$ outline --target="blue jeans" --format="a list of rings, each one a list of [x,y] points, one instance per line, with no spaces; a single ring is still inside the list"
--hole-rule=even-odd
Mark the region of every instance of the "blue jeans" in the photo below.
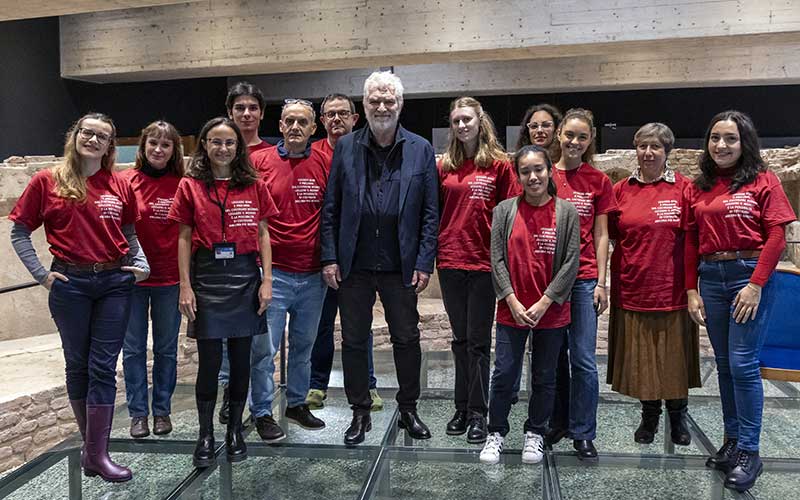
[[[488,432],[498,432],[504,436],[509,432],[508,416],[511,408],[511,400],[514,393],[514,386],[517,381],[526,352],[525,347],[530,336],[532,345],[532,359],[531,363],[532,389],[528,404],[528,418],[524,425],[524,432],[530,431],[540,435],[545,434],[554,403],[556,388],[556,370],[559,352],[563,343],[566,328],[544,329],[533,330],[497,324],[496,335],[495,363],[491,381]]]
[[[760,374],[759,357],[766,335],[766,325],[771,311],[767,306],[770,302],[767,298],[771,291],[770,282],[762,289],[761,303],[756,318],[740,324],[733,320],[733,302],[738,292],[748,283],[758,259],[739,259],[719,262],[701,262],[698,269],[700,280],[699,285],[707,316],[706,322],[708,335],[714,350],[717,366],[725,434],[726,438],[738,438],[738,448],[749,451],[758,451],[763,409],[763,388]]]
[[[275,369],[274,356],[279,352],[281,340],[286,329],[287,313],[289,317],[288,332],[287,381],[286,399],[288,408],[305,404],[305,398],[309,388],[311,367],[311,352],[316,338],[326,287],[320,272],[308,273],[292,273],[273,268],[272,301],[267,309],[268,335],[253,336],[251,355],[251,394],[250,403],[251,413],[256,417],[271,415],[275,386],[273,377]]]
[[[573,287],[571,297],[571,323],[567,331],[567,340],[562,347],[559,357],[557,376],[557,395],[550,427],[556,429],[568,430],[572,440],[594,440],[596,436],[596,419],[599,396],[599,386],[596,359],[597,316],[593,302],[593,295],[598,279],[577,279]]]
[[[133,273],[117,270],[112,270],[89,274],[66,273],[54,264],[53,270],[66,275],[70,281],[55,280],[48,297],[49,309],[60,334],[66,365],[66,383],[69,399],[74,400],[86,399],[89,405],[103,405],[114,404],[116,392],[116,368],[119,355],[123,343],[130,314],[131,294],[135,279]]]
[[[152,379],[153,383],[152,412],[153,416],[168,416],[171,412],[171,398],[175,389],[177,372],[177,345],[181,316],[178,308],[179,284],[163,286],[135,286],[132,294],[130,319],[123,347],[123,364],[128,411],[131,418],[148,416],[147,349],[148,327],[148,311],[152,321],[153,349],[153,358]]]
[[[311,366],[310,389],[314,389],[326,391],[328,388],[335,350],[334,335],[334,328],[338,307],[338,291],[328,287],[326,294],[318,328],[317,335],[311,355]],[[369,351],[368,358],[370,383],[369,388],[374,390],[377,386],[377,381],[374,375],[373,352],[373,336],[370,334],[368,347]]]

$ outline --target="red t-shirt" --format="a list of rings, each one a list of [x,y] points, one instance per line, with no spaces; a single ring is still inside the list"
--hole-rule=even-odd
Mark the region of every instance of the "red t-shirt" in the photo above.
[[[34,175],[9,216],[10,220],[24,225],[32,232],[44,223],[47,241],[50,245],[50,252],[56,257],[70,263],[81,264],[116,261],[128,253],[129,247],[122,230],[123,225],[134,224],[139,218],[134,194],[128,182],[117,174],[102,168],[86,179],[87,195],[85,202],[76,202],[58,196],[55,191],[55,184],[51,170],[41,170]]]
[[[594,245],[593,232],[595,216],[611,213],[617,209],[610,180],[605,174],[587,163],[582,163],[577,169],[569,170],[560,170],[554,167],[553,172],[553,179],[557,188],[557,196],[570,202],[575,206],[579,215],[581,240],[580,249],[580,264],[577,279],[594,279],[598,277],[596,254]]]
[[[501,201],[520,193],[521,189],[512,165],[507,162],[496,161],[488,168],[480,169],[475,166],[473,160],[467,160],[455,171],[444,172],[439,161],[438,167],[440,186],[440,211],[441,217],[439,227],[437,267],[441,269],[457,269],[490,272],[490,237],[492,218],[492,209]]]
[[[253,156],[253,163],[268,187],[279,212],[278,216],[269,219],[269,226],[273,266],[286,272],[315,272],[320,270],[320,254],[321,250],[319,234],[322,206],[330,168],[330,159],[318,151],[312,150],[307,158],[282,158],[275,147]]]
[[[795,220],[795,215],[778,178],[772,171],[758,173],[754,182],[744,186],[734,193],[729,192],[732,179],[730,176],[718,176],[715,185],[708,191],[703,191],[692,183],[687,190],[688,208],[685,226],[689,230],[698,230],[700,255],[708,255],[716,252],[742,250],[761,250],[766,239],[767,229],[776,225],[786,224]]]
[[[225,237],[228,242],[236,242],[236,255],[246,254],[259,251],[258,240],[258,227],[259,221],[270,218],[278,212],[265,184],[260,180],[249,186],[228,191],[228,180],[215,180],[216,189],[207,187],[203,181],[185,176],[180,182],[168,215],[169,219],[192,227],[192,253],[201,247],[211,250],[214,243],[222,242],[221,209],[217,203],[225,201]]]
[[[311,144],[311,149],[318,151],[328,157],[328,163],[332,162],[334,150],[330,145],[327,137],[316,141]]]
[[[673,311],[687,308],[687,298],[684,285],[684,232],[681,228],[681,215],[684,203],[684,192],[689,182],[682,175],[675,173],[675,184],[662,180],[647,185],[628,178],[615,183],[613,190],[619,211],[609,217],[609,230],[616,243],[611,258],[611,303],[619,308],[636,311]]]
[[[128,169],[119,174],[129,181],[136,197],[137,206],[141,217],[135,226],[139,242],[146,255],[151,271],[148,279],[137,284],[141,286],[167,286],[179,283],[177,256],[178,224],[168,219],[168,214],[180,180],[175,174],[168,173],[157,179],[135,169]]]
[[[274,146],[265,141],[262,140],[261,142],[257,144],[252,146],[248,146],[248,155],[253,155],[253,153],[274,147]]]
[[[548,203],[540,207],[534,207],[524,201],[520,201],[508,243],[508,264],[512,287],[517,298],[526,309],[536,303],[544,294],[553,277],[553,262],[556,246],[556,227],[555,200],[551,199]],[[538,323],[536,329],[560,328],[567,325],[571,322],[569,301],[561,305],[555,303],[551,304]],[[525,325],[517,325],[505,300],[499,300],[497,310],[496,319],[499,324],[524,329]]]

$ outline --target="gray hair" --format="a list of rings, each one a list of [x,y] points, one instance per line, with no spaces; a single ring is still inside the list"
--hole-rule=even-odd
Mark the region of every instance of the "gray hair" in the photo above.
[[[658,140],[664,147],[666,155],[673,149],[675,139],[674,134],[668,126],[659,122],[652,122],[644,125],[635,133],[633,140],[634,147],[636,147],[640,141],[651,138]]]
[[[402,83],[399,77],[390,71],[375,71],[365,80],[363,89],[364,99],[366,99],[371,90],[385,88],[390,88],[393,90],[395,97],[399,103],[402,103],[404,88]]]

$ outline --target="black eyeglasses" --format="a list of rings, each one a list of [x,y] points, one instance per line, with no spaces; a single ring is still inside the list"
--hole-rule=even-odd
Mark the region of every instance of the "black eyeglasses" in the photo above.
[[[340,110],[336,111],[332,110],[324,113],[322,115],[331,120],[335,119],[337,116],[342,119],[346,119],[350,117],[353,113],[349,110]]]
[[[94,136],[100,144],[103,145],[107,144],[110,141],[111,137],[110,135],[100,132],[95,131],[91,129],[81,127],[78,130],[78,134],[82,139],[87,140],[91,140]]]

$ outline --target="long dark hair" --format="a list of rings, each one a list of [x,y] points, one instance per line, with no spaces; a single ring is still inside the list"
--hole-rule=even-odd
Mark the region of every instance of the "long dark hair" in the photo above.
[[[230,127],[235,133],[237,137],[236,155],[231,162],[231,178],[229,186],[233,188],[240,188],[250,186],[258,180],[258,175],[249,160],[246,143],[240,130],[236,124],[228,118],[218,117],[210,120],[203,126],[199,134],[199,139],[186,175],[202,181],[209,187],[213,185],[214,179],[209,157],[204,145],[210,130],[218,126],[223,125]]]
[[[759,172],[767,171],[767,165],[761,156],[758,135],[755,127],[751,119],[747,114],[734,110],[728,110],[715,115],[712,119],[706,132],[703,147],[703,151],[699,160],[700,173],[694,182],[697,187],[704,191],[709,191],[715,183],[717,176],[716,165],[709,152],[708,144],[710,139],[711,131],[715,124],[721,121],[733,121],[737,126],[740,139],[741,155],[735,167],[735,171],[730,188],[730,193],[734,193],[741,187],[754,182]]]
[[[557,132],[564,116],[558,108],[550,104],[544,103],[540,103],[532,106],[527,109],[523,117],[520,127],[520,134],[515,148],[519,150],[524,147],[532,144],[530,140],[530,133],[527,124],[535,113],[539,111],[544,111],[551,115],[554,124],[552,141],[548,148],[551,160],[555,163],[560,159],[560,145],[557,136]]]
[[[548,171],[551,175],[548,180],[547,193],[551,196],[555,197],[557,193],[557,187],[552,177],[553,163],[547,150],[537,145],[529,145],[521,148],[515,153],[513,162],[517,176],[519,179],[520,160],[530,154],[540,153],[544,155],[545,162]]]

